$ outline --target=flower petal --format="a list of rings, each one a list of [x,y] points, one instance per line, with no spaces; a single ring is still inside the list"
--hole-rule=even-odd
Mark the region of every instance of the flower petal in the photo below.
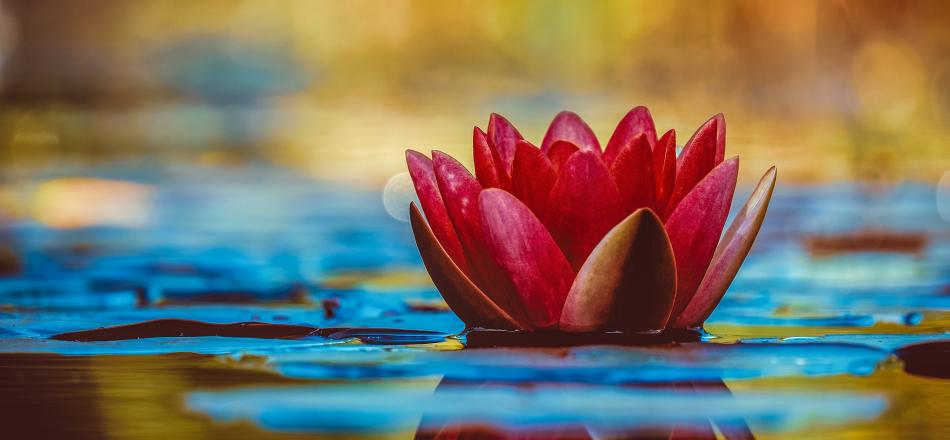
[[[413,150],[406,150],[406,156],[407,164],[416,192],[426,216],[431,225],[435,235],[457,266],[464,272],[469,273],[468,263],[461,244],[446,210],[438,186],[433,168],[432,161],[426,156]]]
[[[569,157],[579,150],[577,146],[570,142],[566,141],[555,141],[546,152],[548,157],[557,172],[558,172]]]
[[[475,174],[478,181],[483,188],[496,187],[501,187],[501,181],[497,169],[491,146],[489,144],[487,136],[480,128],[476,127],[473,130],[473,153]]]
[[[514,126],[507,119],[500,115],[492,113],[489,121],[487,134],[489,140],[494,147],[506,175],[511,176],[516,148],[516,142],[523,139],[523,137]]]
[[[540,329],[556,326],[574,275],[572,268],[549,233],[527,207],[511,194],[499,189],[486,189],[479,196],[479,204],[487,242],[496,262],[503,268],[508,280],[514,287],[520,298],[530,324]]]
[[[567,141],[572,143],[582,150],[594,151],[599,154],[601,152],[599,142],[591,129],[583,120],[580,116],[572,112],[566,111],[559,112],[551,123],[543,139],[541,146],[542,151],[547,152],[556,141]]]
[[[610,174],[618,189],[622,203],[623,213],[629,213],[639,208],[645,207],[654,208],[656,192],[655,188],[656,180],[653,169],[653,160],[650,146],[643,135],[639,135],[632,142],[621,147],[620,151],[610,167]]]
[[[677,159],[675,185],[670,197],[667,202],[665,218],[668,218],[677,205],[693,188],[701,180],[715,167],[717,127],[717,120],[714,116],[698,129],[686,144],[681,154]]]
[[[652,210],[644,208],[637,210],[612,229],[596,247],[578,273],[570,289],[559,323],[561,329],[567,331],[595,331],[604,329],[634,331],[662,329],[666,326],[673,306],[676,289],[676,272],[672,248],[661,221]]]
[[[482,292],[455,264],[438,241],[416,206],[413,202],[410,206],[410,221],[417,246],[426,268],[433,282],[450,308],[470,327],[480,327],[496,329],[520,329],[527,328],[517,322]]]
[[[609,230],[621,220],[622,215],[619,192],[608,171],[598,154],[589,151],[579,150],[569,157],[562,167],[550,195],[545,223],[575,269],[579,269],[594,248]]]
[[[486,245],[478,204],[478,195],[482,192],[482,188],[466,168],[450,156],[439,151],[434,151],[432,160],[437,182],[444,201],[445,207],[469,263],[470,277],[480,289],[488,295],[492,300],[516,319],[521,320],[522,316],[518,314],[517,302],[511,285],[504,283],[504,278],[500,276],[502,270],[495,262]]]
[[[716,165],[720,164],[725,158],[726,128],[726,123],[723,113],[712,116],[717,122],[716,150],[715,163]]]
[[[677,327],[698,326],[711,314],[726,292],[751,248],[764,219],[776,181],[776,170],[773,166],[765,173],[748,199],[731,224],[717,247],[710,264],[697,291],[683,312],[674,321],[673,325]]]
[[[676,262],[677,280],[677,292],[672,316],[678,317],[693,297],[709,265],[727,217],[735,188],[738,169],[738,156],[725,161],[714,169],[685,197],[666,222],[665,226],[671,241]]]
[[[608,142],[604,151],[604,160],[606,164],[611,164],[619,153],[620,148],[624,145],[632,141],[638,135],[644,135],[651,148],[655,145],[657,139],[656,135],[656,131],[653,119],[648,109],[643,106],[639,106],[630,110],[622,119],[619,123]]]
[[[676,182],[676,131],[670,130],[663,135],[653,148],[653,170],[656,174],[656,212],[666,212],[666,203],[673,191],[673,187]]]
[[[525,141],[518,141],[513,171],[512,193],[526,204],[538,218],[543,218],[551,190],[557,177],[554,167],[546,156],[536,147]]]

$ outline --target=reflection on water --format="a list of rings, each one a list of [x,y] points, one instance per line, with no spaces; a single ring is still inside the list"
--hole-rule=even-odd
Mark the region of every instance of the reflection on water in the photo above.
[[[494,435],[556,435],[565,439],[719,434],[729,438],[902,437],[910,433],[937,438],[950,436],[950,383],[945,377],[950,326],[950,229],[937,210],[934,187],[908,184],[893,189],[885,210],[853,186],[779,187],[760,239],[719,309],[713,314],[700,341],[654,340],[648,345],[586,345],[571,347],[462,349],[466,339],[451,336],[464,328],[426,279],[408,228],[388,214],[377,192],[324,184],[259,166],[235,171],[200,169],[113,171],[95,181],[129,181],[148,189],[149,223],[55,229],[47,223],[22,220],[3,229],[4,244],[21,256],[23,267],[0,281],[0,392],[5,423],[15,437],[128,437],[285,438],[335,435],[440,438]],[[889,231],[887,237],[922,237],[914,252],[904,252],[859,231]],[[91,328],[135,324],[108,338],[74,337]],[[815,236],[834,245],[835,252],[813,252]]]

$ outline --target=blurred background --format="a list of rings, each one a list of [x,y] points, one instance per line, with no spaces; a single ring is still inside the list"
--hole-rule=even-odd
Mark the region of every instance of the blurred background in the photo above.
[[[398,387],[431,393],[433,374],[472,374],[467,402],[489,410],[499,409],[497,395],[485,392],[477,380],[546,384],[560,365],[598,387],[534,396],[529,386],[512,401],[536,425],[552,403],[566,419],[603,420],[601,382],[615,386],[613,371],[664,380],[671,371],[689,380],[725,379],[740,398],[744,390],[782,393],[723,410],[781,438],[950,438],[950,388],[944,363],[934,368],[943,378],[907,376],[891,352],[909,343],[948,340],[950,323],[950,0],[668,0],[664,1],[436,0],[0,0],[0,371],[0,401],[0,408],[20,437],[147,438],[273,438],[283,429],[340,434],[339,426],[378,438],[391,421],[420,417]],[[660,130],[675,128],[681,144],[711,115],[723,111],[728,122],[727,153],[743,156],[733,214],[768,166],[778,165],[779,182],[755,248],[706,328],[720,339],[664,352],[588,351],[523,358],[506,351],[494,358],[439,356],[458,343],[432,343],[417,351],[383,345],[223,338],[156,338],[99,344],[53,341],[52,334],[167,318],[226,323],[254,321],[334,328],[394,328],[422,342],[463,329],[428,279],[404,216],[411,191],[405,175],[404,148],[443,149],[470,165],[472,125],[486,126],[491,111],[508,116],[530,140],[540,141],[550,119],[563,108],[580,113],[605,140],[623,115],[636,104],[649,106]],[[695,403],[688,395],[666,407],[673,417],[696,416],[692,408],[720,409],[720,403]],[[174,352],[224,354],[220,358],[104,356]],[[10,352],[60,353],[92,357],[3,357]],[[656,418],[652,402],[622,386],[634,402]],[[229,387],[241,392],[265,383],[280,387],[236,395],[211,392]],[[356,389],[339,392],[316,385],[351,380]],[[833,437],[812,421],[815,417],[841,424]],[[818,340],[844,345],[791,344]]]
[[[435,147],[466,155],[472,125],[484,125],[491,110],[507,115],[531,138],[539,139],[548,120],[560,109],[573,109],[587,118],[599,135],[607,136],[627,109],[640,103],[651,107],[660,128],[677,128],[683,141],[709,115],[724,111],[729,122],[729,150],[743,155],[746,180],[758,176],[768,163],[778,164],[787,183],[863,179],[909,179],[936,182],[949,167],[950,116],[950,3],[943,1],[596,1],[459,1],[399,0],[315,1],[207,0],[185,3],[170,0],[37,2],[28,0],[3,0],[0,5],[0,162],[8,179],[61,164],[185,161],[215,165],[260,161],[296,169],[315,177],[378,185],[404,168],[402,149]]]

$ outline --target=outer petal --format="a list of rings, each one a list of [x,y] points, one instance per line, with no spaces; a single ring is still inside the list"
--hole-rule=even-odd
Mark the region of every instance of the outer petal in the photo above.
[[[505,173],[510,176],[512,172],[514,157],[516,149],[516,142],[524,138],[513,125],[506,119],[500,115],[492,113],[489,121],[487,134],[489,140],[494,147]]]
[[[675,184],[676,166],[676,151],[675,130],[669,130],[662,136],[653,149],[653,168],[655,173],[656,203],[656,212],[661,213],[665,213],[667,202],[673,190]]]
[[[642,106],[638,106],[629,111],[619,123],[607,144],[604,153],[604,160],[608,164],[613,162],[622,146],[630,142],[637,136],[643,134],[652,148],[656,141],[656,131],[653,119],[648,109]]]
[[[417,245],[427,270],[434,283],[451,309],[470,327],[482,327],[496,329],[523,329],[528,328],[517,322],[481,291],[454,263],[440,244],[413,202],[410,206],[410,220]]]
[[[696,293],[683,312],[674,321],[673,325],[677,327],[698,326],[711,314],[724,295],[752,246],[766,214],[776,180],[776,170],[774,166],[765,173],[752,193],[727,230],[716,250]]]
[[[508,279],[515,288],[521,300],[530,324],[541,329],[556,326],[574,275],[572,268],[546,229],[527,207],[511,194],[499,189],[487,189],[478,196],[486,237],[495,260],[505,271]]]
[[[560,329],[568,331],[624,330],[632,331],[661,329],[665,327],[670,316],[676,291],[676,273],[672,248],[661,221],[653,211],[648,209],[639,209],[613,228],[596,247],[580,270],[571,287],[560,320]]]
[[[717,165],[723,161],[725,157],[726,129],[726,122],[723,114],[720,113],[712,117],[717,121],[716,153],[715,164]]]
[[[592,151],[599,154],[601,152],[599,142],[591,129],[583,120],[580,116],[572,112],[566,111],[559,112],[551,123],[546,133],[541,145],[541,150],[547,152],[556,141],[567,141],[572,143],[577,146],[582,150]]]
[[[717,244],[727,216],[735,188],[738,169],[738,157],[733,157],[715,168],[685,197],[666,222],[666,228],[674,251],[678,281],[676,298],[672,316],[678,317],[693,297],[709,265]]]
[[[460,241],[449,217],[439,190],[431,160],[421,153],[411,150],[406,150],[406,158],[408,167],[416,192],[427,218],[431,225],[435,235],[457,266],[465,273],[469,273],[468,263]]]
[[[678,204],[693,188],[696,184],[706,176],[715,165],[717,126],[717,121],[714,117],[701,126],[686,144],[681,154],[677,159],[677,168],[674,188],[667,204],[666,210],[667,218]]]
[[[653,161],[650,146],[643,135],[639,135],[630,143],[623,146],[614,161],[610,166],[610,174],[619,191],[624,213],[628,213],[643,207],[653,208],[655,204],[655,176],[653,168]]]
[[[562,167],[550,195],[547,211],[546,223],[563,251],[575,269],[579,269],[594,248],[609,230],[621,220],[622,215],[619,192],[604,164],[596,153],[581,150],[573,154]]]
[[[514,164],[512,188],[512,193],[525,203],[538,218],[543,218],[551,190],[557,177],[555,169],[548,158],[536,147],[525,141],[518,141]]]
[[[436,150],[433,154],[433,165],[440,192],[443,196],[446,210],[457,234],[471,269],[470,277],[494,302],[507,311],[516,319],[521,320],[522,316],[518,314],[517,302],[512,286],[504,283],[504,279],[500,275],[502,271],[495,263],[486,245],[477,199],[482,188],[467,169],[450,156]]]
[[[546,153],[556,171],[559,171],[569,157],[579,150],[577,146],[567,141],[557,141],[552,144]]]
[[[489,144],[487,136],[480,128],[476,127],[473,130],[473,153],[475,173],[477,179],[481,186],[485,188],[494,187],[501,187],[501,182],[493,156],[492,149]]]

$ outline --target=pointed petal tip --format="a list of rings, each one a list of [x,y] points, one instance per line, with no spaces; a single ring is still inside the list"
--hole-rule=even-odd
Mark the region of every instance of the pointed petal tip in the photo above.
[[[575,113],[570,111],[561,111],[554,117],[549,126],[542,141],[541,146],[542,151],[546,152],[558,141],[570,141],[576,145],[581,149],[595,151],[600,154],[600,143],[590,126],[584,121],[582,117]]]

